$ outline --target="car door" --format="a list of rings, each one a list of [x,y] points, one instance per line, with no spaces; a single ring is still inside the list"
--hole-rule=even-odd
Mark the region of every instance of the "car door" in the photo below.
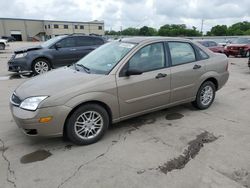
[[[171,103],[175,103],[182,102],[187,100],[187,101],[196,96],[196,84],[199,83],[201,77],[205,72],[205,64],[204,60],[199,60],[198,58],[198,54],[197,54],[193,45],[187,42],[180,42],[174,41],[172,42],[168,42],[168,46],[171,60],[171,100],[170,98]],[[205,53],[204,51],[204,55],[206,55]]]
[[[68,37],[61,40],[54,45],[51,50],[51,53],[53,57],[53,63],[54,67],[58,67],[68,65],[74,63],[78,60],[77,56],[76,43],[75,37]]]
[[[95,37],[83,36],[78,36],[76,41],[77,45],[76,51],[77,55],[77,58],[80,59],[85,56],[92,51],[98,47],[100,46],[96,44]]]
[[[121,72],[117,77],[118,98],[120,106],[120,112],[121,118],[125,118],[131,116],[156,108],[163,106],[169,103],[170,97],[170,68],[168,68],[165,56],[165,52],[164,43],[154,43],[143,47],[136,52],[123,68]],[[139,75],[127,76],[125,75],[126,70],[138,70],[143,73]]]

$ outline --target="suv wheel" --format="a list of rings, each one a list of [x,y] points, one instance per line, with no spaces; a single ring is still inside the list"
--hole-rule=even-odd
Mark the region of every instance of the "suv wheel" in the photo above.
[[[50,64],[48,60],[44,59],[38,59],[36,60],[35,60],[32,66],[32,70],[35,74],[40,75],[38,74],[42,74],[49,71],[50,69]]]
[[[199,109],[204,110],[202,109],[207,109],[213,102],[215,97],[215,93],[216,89],[214,84],[210,81],[205,81],[200,87],[197,93],[196,99],[193,103],[194,106]]]
[[[85,145],[94,143],[101,139],[108,127],[109,123],[109,117],[107,112],[104,108],[99,105],[95,104],[87,104],[80,107],[75,111],[73,113],[69,118],[66,123],[66,132],[69,139],[74,143],[80,145]]]
[[[5,44],[1,43],[0,44],[0,50],[5,50]]]

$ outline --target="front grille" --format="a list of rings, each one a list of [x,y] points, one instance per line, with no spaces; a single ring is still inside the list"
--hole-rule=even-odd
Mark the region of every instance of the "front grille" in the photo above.
[[[22,101],[20,99],[15,93],[13,93],[10,100],[13,105],[18,106],[20,105]]]

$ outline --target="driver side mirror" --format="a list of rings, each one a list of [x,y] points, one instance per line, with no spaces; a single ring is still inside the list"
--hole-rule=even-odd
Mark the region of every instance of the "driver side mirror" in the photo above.
[[[126,76],[137,75],[141,75],[143,72],[141,70],[135,69],[128,69],[125,73]]]
[[[60,48],[62,48],[61,43],[56,43],[55,45],[55,49],[58,50]]]

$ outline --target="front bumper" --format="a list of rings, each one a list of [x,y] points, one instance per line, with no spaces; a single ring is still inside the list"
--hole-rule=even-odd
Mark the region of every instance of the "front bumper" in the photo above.
[[[59,106],[42,108],[38,109],[35,111],[30,111],[22,109],[10,103],[10,106],[11,112],[16,123],[18,127],[22,129],[25,134],[31,136],[61,136],[63,133],[63,129],[65,121],[67,117],[67,116],[72,109],[70,107],[64,106]],[[49,117],[47,116],[52,116],[52,120],[46,123],[39,123],[39,119],[43,117]]]
[[[8,71],[12,72],[27,71],[31,71],[31,67],[30,67],[26,58],[19,58],[15,59],[14,56],[8,61]]]

